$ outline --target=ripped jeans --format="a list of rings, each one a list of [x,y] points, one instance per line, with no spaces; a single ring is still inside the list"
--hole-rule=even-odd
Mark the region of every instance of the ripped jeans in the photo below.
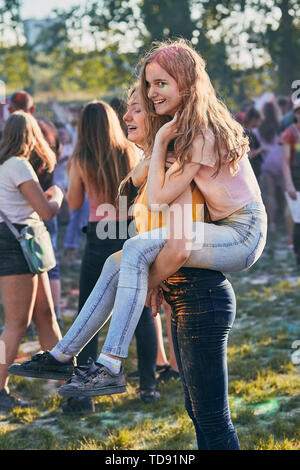
[[[63,338],[54,348],[56,354],[76,356],[112,315],[109,329],[102,352],[124,358],[128,356],[128,349],[138,322],[144,307],[148,290],[148,282],[149,268],[167,241],[167,228],[163,227],[152,231],[140,234],[126,241],[123,246],[122,252],[115,253],[106,260],[101,274],[94,288],[72,326]],[[231,272],[240,271],[250,267],[258,258],[263,250],[265,244],[267,223],[263,204],[253,202],[225,219],[211,224],[200,222],[193,223],[195,236],[190,257],[184,266]]]

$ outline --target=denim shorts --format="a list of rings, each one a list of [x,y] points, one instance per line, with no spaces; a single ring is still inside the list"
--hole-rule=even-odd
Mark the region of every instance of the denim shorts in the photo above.
[[[0,225],[0,276],[14,275],[27,274],[31,273],[28,266],[19,243],[15,237],[3,221]],[[19,231],[26,226],[22,224],[13,224],[16,228]]]

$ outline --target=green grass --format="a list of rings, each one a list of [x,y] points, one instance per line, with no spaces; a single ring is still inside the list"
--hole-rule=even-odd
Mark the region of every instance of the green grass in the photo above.
[[[242,450],[300,450],[300,386],[299,365],[292,362],[293,342],[300,339],[299,305],[300,301],[300,274],[295,273],[293,253],[286,248],[285,235],[281,231],[269,241],[260,261],[249,271],[229,276],[237,295],[237,317],[229,339],[228,348],[229,394],[232,419],[237,430]],[[58,382],[13,377],[9,380],[11,389],[30,401],[30,408],[26,410],[16,409],[9,413],[0,413],[0,449],[105,450],[111,449],[150,450],[192,450],[197,448],[194,428],[185,410],[181,385],[173,380],[160,386],[161,398],[155,405],[145,405],[140,401],[137,383],[129,380],[126,394],[94,398],[96,412],[91,415],[67,416],[62,413],[61,405],[64,400],[55,393]],[[76,312],[78,295],[79,266],[62,266],[62,298],[65,312]],[[128,357],[124,362],[125,370],[130,372],[136,369],[136,348],[133,340]],[[65,328],[69,328],[73,317],[65,316]],[[99,336],[99,344],[102,344],[108,325]],[[3,310],[0,305],[0,324],[3,323]]]

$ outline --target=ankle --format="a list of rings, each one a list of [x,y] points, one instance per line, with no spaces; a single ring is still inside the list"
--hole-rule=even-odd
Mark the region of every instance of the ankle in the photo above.
[[[98,358],[97,362],[103,365],[110,370],[113,374],[117,374],[120,372],[121,366],[121,362],[120,358],[113,357],[108,355],[105,353],[101,353]]]
[[[53,348],[50,352],[49,350],[50,355],[57,361],[61,363],[66,363],[70,361],[73,357],[74,356],[70,355],[64,354],[57,350],[58,349]]]

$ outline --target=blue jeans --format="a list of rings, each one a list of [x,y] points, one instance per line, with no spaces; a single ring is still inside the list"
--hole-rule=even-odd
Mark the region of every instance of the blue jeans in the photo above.
[[[76,320],[65,336],[55,347],[57,354],[76,355],[99,330],[112,315],[110,326],[102,352],[121,357],[127,357],[130,343],[144,306],[147,297],[149,268],[167,241],[166,237],[167,229],[163,228],[143,233],[131,238],[124,243],[122,252],[111,255],[105,263],[100,277]],[[196,223],[196,237],[197,250],[192,250],[189,260],[185,266],[207,268],[218,271],[222,270],[237,271],[250,267],[260,255],[265,244],[266,221],[264,209],[259,203],[252,203],[216,224],[210,224]],[[196,262],[193,261],[196,256]]]
[[[121,357],[127,357],[130,344],[145,305],[148,287],[148,278],[149,268],[166,242],[162,237],[162,229],[159,229],[161,237],[154,240],[139,236],[131,238],[124,243],[123,250],[109,256],[104,264],[100,277],[76,319],[64,337],[53,349],[59,355],[77,355],[90,340],[104,325],[112,314],[109,330],[102,351],[111,354]]]
[[[193,422],[196,433],[198,448],[202,450],[239,450],[239,441],[231,421],[228,400],[227,343],[228,335],[235,319],[236,305],[234,292],[230,284],[220,272],[189,268],[183,268],[166,281],[171,292],[165,293],[165,298],[172,308],[172,315],[171,320],[174,349],[184,392],[186,410]]]
[[[71,248],[77,249],[79,245],[82,237],[82,228],[88,224],[89,214],[89,203],[87,197],[86,197],[82,206],[77,210],[72,211],[70,217],[66,232],[64,243],[64,249]]]
[[[192,251],[190,257],[184,267],[189,267],[211,269],[224,272],[239,272],[249,268],[255,263],[260,256],[265,246],[267,233],[267,218],[265,209],[263,204],[258,202],[252,202],[224,219],[211,223],[198,222],[194,223],[194,237],[192,245]]]
[[[86,232],[86,243],[80,271],[80,282],[78,311],[80,312],[93,289],[101,273],[106,260],[112,254],[122,249],[125,239],[103,240],[99,239],[96,234],[97,222],[90,222],[87,227]],[[141,390],[155,390],[156,386],[156,380],[155,376],[157,351],[157,341],[156,330],[151,308],[144,307],[143,311],[135,331],[138,365]],[[97,333],[84,348],[78,356],[77,361],[78,365],[86,364],[89,357],[96,361],[98,350],[98,335]],[[119,234],[119,228],[115,231]]]
[[[60,280],[60,273],[59,260],[57,244],[58,228],[57,216],[55,216],[49,221],[44,221],[45,224],[50,234],[51,239],[55,255],[56,261],[56,266],[47,272],[50,280]]]

